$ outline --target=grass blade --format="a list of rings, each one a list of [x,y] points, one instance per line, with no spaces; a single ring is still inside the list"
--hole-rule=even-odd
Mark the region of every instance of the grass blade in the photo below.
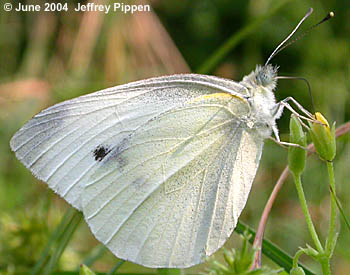
[[[109,275],[114,275],[118,269],[119,269],[121,265],[125,263],[125,260],[120,260],[120,261],[116,263],[114,267],[106,274]]]
[[[88,255],[83,261],[82,264],[87,265],[85,266],[90,266],[98,259],[107,251],[107,249],[104,245],[100,244],[101,245],[98,245],[93,249],[92,250]],[[80,269],[80,265],[77,269],[79,270]]]
[[[68,224],[70,224],[74,216],[74,209],[70,208],[66,211],[66,212],[62,219],[60,223],[55,230],[51,235],[47,243],[47,244],[43,250],[39,259],[33,268],[31,272],[31,275],[33,275],[38,274],[44,265],[47,261],[51,250],[55,244],[55,243],[62,235],[66,228]]]
[[[45,270],[44,274],[48,274],[46,275],[52,274],[53,269],[56,267],[59,260],[67,245],[71,239],[82,218],[82,217],[81,213],[76,210],[72,210],[74,211],[73,216],[70,222],[62,233],[62,237],[58,240],[58,243],[56,248],[50,260],[45,269]]]

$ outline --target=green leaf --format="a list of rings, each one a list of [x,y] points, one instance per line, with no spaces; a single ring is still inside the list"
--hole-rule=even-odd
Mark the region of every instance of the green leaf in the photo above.
[[[306,244],[306,247],[308,248],[301,248],[302,251],[307,255],[315,259],[316,260],[318,260],[320,256],[319,252],[315,249],[313,248],[308,244]]]

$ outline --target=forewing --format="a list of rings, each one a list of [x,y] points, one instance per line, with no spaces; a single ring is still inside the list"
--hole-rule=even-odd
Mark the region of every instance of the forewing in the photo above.
[[[232,232],[246,201],[259,162],[263,140],[245,127],[241,118],[249,113],[249,107],[243,98],[224,94],[213,94],[190,100],[181,106],[168,110],[148,122],[122,141],[107,157],[90,171],[90,179],[82,195],[84,216],[94,235],[118,257],[150,267],[187,267],[198,263],[221,247]]]
[[[150,119],[169,109],[181,104],[194,97],[219,91],[244,91],[241,85],[234,82],[213,77],[187,74],[189,75],[176,75],[149,79],[115,87],[63,102],[42,111],[25,124],[13,137],[10,144],[18,159],[38,178],[48,183],[51,188],[79,210],[81,209],[81,202],[80,197],[82,188],[87,181],[86,175],[96,162],[100,161],[119,143],[127,136]]]

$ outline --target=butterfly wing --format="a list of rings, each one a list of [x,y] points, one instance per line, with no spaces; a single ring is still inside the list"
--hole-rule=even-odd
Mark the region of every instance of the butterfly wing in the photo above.
[[[95,165],[96,161],[101,161],[110,151],[112,147],[153,117],[190,99],[199,95],[222,91],[245,91],[239,83],[214,77],[188,74],[186,75],[175,75],[149,79],[115,87],[80,97],[57,104],[42,111],[25,124],[12,138],[10,144],[17,157],[36,177],[45,182],[56,192],[76,208],[81,210],[81,202],[80,197],[82,188],[87,181],[86,173]]]
[[[246,128],[241,118],[249,114],[249,104],[241,97],[233,96],[226,93],[217,93],[198,97],[162,113],[150,120],[122,141],[100,162],[91,169],[89,175],[89,182],[82,193],[83,211],[86,220],[96,238],[106,245],[116,256],[149,267],[187,267],[198,263],[221,247],[230,235],[245,204],[259,163],[263,142],[262,138],[254,131]]]

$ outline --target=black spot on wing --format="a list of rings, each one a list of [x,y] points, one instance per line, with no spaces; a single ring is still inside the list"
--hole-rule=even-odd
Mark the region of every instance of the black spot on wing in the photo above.
[[[94,157],[96,161],[102,161],[105,157],[105,156],[111,152],[111,151],[107,146],[103,146],[101,145],[99,146],[93,151]]]
[[[127,156],[123,154],[126,149],[127,149],[128,143],[128,137],[124,139],[115,147],[99,146],[95,149],[94,154],[95,160],[100,162],[103,160],[104,165],[108,165],[108,163],[112,162],[115,168],[117,168],[121,170],[129,163]]]

